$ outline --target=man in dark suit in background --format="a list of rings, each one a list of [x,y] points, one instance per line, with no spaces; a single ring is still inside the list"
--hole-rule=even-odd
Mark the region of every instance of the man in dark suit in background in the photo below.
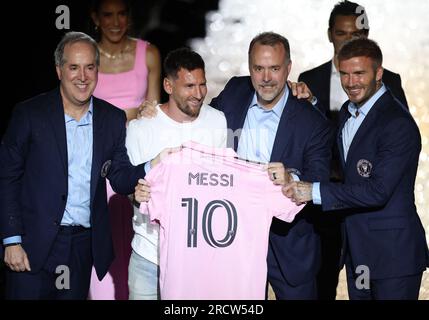
[[[326,116],[332,120],[334,127],[338,126],[338,113],[343,103],[349,99],[341,86],[337,54],[343,43],[354,37],[367,37],[369,32],[368,21],[364,8],[353,2],[343,1],[335,5],[330,15],[328,33],[328,37],[334,48],[334,56],[331,60],[315,68],[300,74],[299,81],[305,82],[318,101],[318,105]],[[341,246],[341,234],[340,229],[341,217],[335,213],[320,218],[316,223],[318,232],[321,238],[321,249],[322,255],[321,268],[317,278],[319,298],[325,300],[335,300],[340,269],[338,268]],[[408,109],[405,95],[401,85],[401,79],[399,75],[388,70],[384,69],[382,81],[395,97]],[[334,148],[333,155],[331,181],[339,181],[340,164],[338,160],[338,150]]]
[[[250,77],[235,77],[230,80],[218,97],[213,99],[210,105],[224,112],[227,120],[228,129],[234,131],[234,142],[229,139],[228,144],[232,144],[240,157],[261,162],[270,162],[268,172],[274,183],[282,184],[293,179],[316,181],[320,179],[327,182],[329,178],[329,166],[331,154],[332,134],[328,120],[308,102],[295,98],[287,84],[287,80],[291,67],[289,43],[282,35],[266,32],[255,37],[250,44],[248,53]],[[317,295],[315,278],[320,264],[320,245],[318,236],[314,232],[312,222],[315,207],[307,206],[295,219],[293,223],[289,224],[274,218],[271,229],[268,258],[268,280],[272,286],[277,299],[316,299]]]
[[[334,56],[331,60],[315,68],[300,74],[299,81],[305,82],[311,91],[317,98],[325,114],[330,118],[335,120],[342,105],[348,99],[341,87],[340,77],[338,69],[338,61],[337,54],[343,44],[347,41],[355,37],[368,37],[369,32],[368,19],[363,7],[356,3],[348,1],[342,1],[335,5],[330,15],[328,33],[328,37],[334,48]],[[397,99],[408,109],[408,105],[404,92],[402,88],[400,75],[384,69],[383,77],[382,81]]]
[[[35,97],[16,106],[0,148],[0,234],[4,248],[4,260],[9,269],[7,273],[6,294],[8,299],[87,299],[91,270],[93,263],[100,279],[104,277],[113,258],[113,254],[107,205],[105,178],[109,179],[115,191],[124,194],[132,193],[137,182],[145,174],[142,166],[134,167],[130,164],[125,147],[125,126],[126,118],[124,112],[102,100],[92,97],[97,81],[99,54],[96,42],[84,33],[71,32],[66,34],[58,45],[55,54],[56,71],[60,82],[60,87],[50,92]]]
[[[344,217],[343,230],[344,235],[341,265],[345,263],[346,267],[349,297],[353,300],[386,299],[418,299],[419,290],[423,272],[429,264],[429,253],[425,237],[425,233],[415,207],[414,188],[421,145],[421,139],[418,127],[410,114],[383,84],[382,52],[374,41],[364,38],[358,38],[347,43],[339,50],[338,57],[342,85],[349,98],[340,111],[337,142],[344,179],[341,183],[323,182],[319,183],[293,182],[282,189],[284,193],[298,203],[311,201],[315,204],[321,204],[323,210],[341,210]]]

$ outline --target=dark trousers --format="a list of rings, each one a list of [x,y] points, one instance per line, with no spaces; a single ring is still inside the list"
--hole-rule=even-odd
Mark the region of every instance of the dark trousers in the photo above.
[[[340,261],[342,245],[341,224],[344,216],[341,212],[331,211],[327,211],[314,218],[315,231],[320,236],[321,250],[321,262],[319,271],[317,275],[318,300],[335,300],[336,298],[339,275],[341,270],[340,265]],[[332,150],[330,182],[339,183],[343,181],[340,158],[340,154],[335,143]],[[338,112],[331,111],[330,117],[334,125],[338,120]],[[335,132],[336,127],[332,128]]]
[[[317,282],[318,300],[335,300],[337,292],[336,292],[339,280],[340,268],[340,260],[342,244],[341,227],[341,216],[334,212],[326,212],[315,224],[315,229],[320,238],[321,246],[321,263],[319,271],[317,275]]]
[[[91,239],[91,231],[82,227],[61,227],[44,266],[39,272],[14,272],[9,269],[6,276],[6,299],[33,300],[47,299],[50,300],[82,300],[87,299],[89,288],[92,264]]]
[[[3,261],[0,261],[0,300],[4,300],[5,298],[5,291],[6,279],[5,281],[6,275],[6,267]]]
[[[317,294],[316,281],[315,279],[306,283],[297,285],[293,285],[288,282],[281,271],[277,263],[276,259],[268,259],[268,264],[269,272],[268,281],[271,285],[275,294],[277,300],[313,300],[317,299]]]
[[[422,273],[419,274],[387,279],[379,279],[369,280],[369,289],[363,288],[358,288],[356,285],[357,276],[352,268],[349,259],[346,263],[347,282],[349,298],[351,300],[416,300],[418,299],[422,276]]]

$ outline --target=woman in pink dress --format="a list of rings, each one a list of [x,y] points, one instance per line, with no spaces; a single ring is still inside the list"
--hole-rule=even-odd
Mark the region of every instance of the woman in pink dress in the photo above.
[[[130,22],[130,10],[128,2],[124,0],[102,0],[94,2],[91,16],[99,36],[100,63],[98,81],[94,96],[103,99],[124,110],[128,121],[136,118],[138,108],[143,101],[159,101],[160,91],[160,74],[161,70],[160,55],[157,48],[145,41],[128,37]],[[128,198],[114,193],[108,183],[107,190],[109,201],[109,211],[111,220],[113,241],[115,253],[115,258],[109,271],[103,280],[99,281],[94,270],[92,274],[90,290],[90,300],[128,300],[128,266],[131,253],[131,243],[133,234],[132,223],[133,210]]]

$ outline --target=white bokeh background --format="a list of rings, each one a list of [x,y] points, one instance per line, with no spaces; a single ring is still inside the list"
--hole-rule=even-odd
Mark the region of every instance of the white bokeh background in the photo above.
[[[219,11],[207,13],[207,37],[203,39],[194,39],[190,45],[202,55],[206,62],[206,68],[209,91],[206,101],[217,95],[232,75],[248,75],[247,56],[248,44],[255,35],[264,31],[275,31],[287,37],[291,47],[292,69],[289,79],[296,81],[300,73],[332,59],[333,49],[327,38],[328,18],[336,0],[219,0]],[[370,27],[369,37],[377,41],[382,49],[384,56],[384,67],[400,74],[411,111],[421,131],[423,148],[421,154],[415,191],[417,207],[429,240],[429,75],[429,0],[410,0],[406,2],[397,0],[363,0],[357,2],[366,8]],[[429,274],[425,271],[419,298],[429,300]],[[342,274],[337,299],[348,299],[343,271]]]

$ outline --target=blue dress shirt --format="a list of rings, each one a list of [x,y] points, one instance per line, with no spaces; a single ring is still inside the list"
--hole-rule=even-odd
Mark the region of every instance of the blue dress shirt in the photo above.
[[[274,142],[281,116],[286,104],[290,90],[285,85],[285,91],[283,95],[272,109],[267,109],[258,104],[256,92],[249,107],[240,137],[237,152],[240,158],[264,163],[268,163],[270,160]]]
[[[88,112],[78,121],[71,117],[65,114],[65,119],[67,139],[68,163],[68,195],[65,211],[60,225],[77,225],[90,228],[90,197],[91,175],[93,148],[93,105],[91,100]]]

